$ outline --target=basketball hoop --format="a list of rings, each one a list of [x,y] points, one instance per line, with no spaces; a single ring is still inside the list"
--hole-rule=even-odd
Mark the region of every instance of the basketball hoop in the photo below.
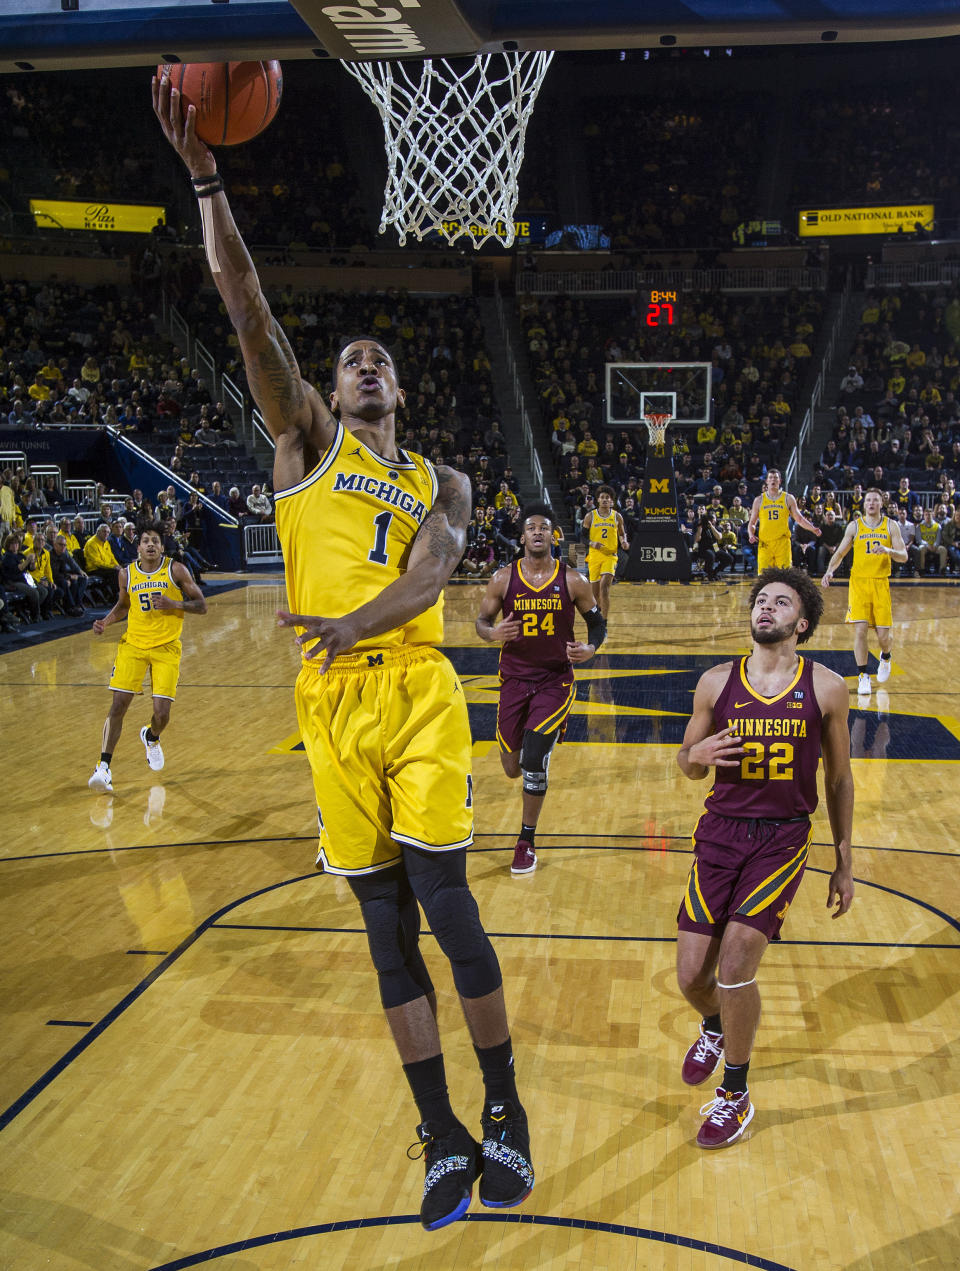
[[[663,453],[665,449],[667,429],[672,419],[671,414],[649,413],[645,415],[648,440],[648,444],[659,453]]]
[[[523,161],[525,133],[542,82],[553,57],[553,52],[480,54],[459,70],[447,60],[343,63],[379,111],[383,123],[387,157],[387,179],[379,233],[395,224],[401,246],[409,233],[421,240],[433,230],[452,244],[463,235],[471,238],[476,249],[492,235],[509,248],[514,241],[519,172]]]

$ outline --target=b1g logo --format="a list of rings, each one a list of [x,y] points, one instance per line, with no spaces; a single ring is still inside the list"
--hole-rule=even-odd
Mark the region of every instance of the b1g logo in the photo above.
[[[672,563],[676,561],[677,557],[677,552],[675,548],[671,547],[641,547],[641,559],[646,562],[667,563]]]

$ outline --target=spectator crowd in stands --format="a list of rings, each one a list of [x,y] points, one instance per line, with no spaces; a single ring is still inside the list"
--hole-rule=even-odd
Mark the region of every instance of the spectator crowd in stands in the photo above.
[[[64,503],[51,503],[41,510],[29,510],[14,493],[24,485],[20,475],[5,467],[0,474],[0,631],[15,631],[20,622],[43,622],[57,615],[81,617],[85,607],[113,606],[119,594],[118,573],[137,558],[140,529],[162,523],[164,554],[186,565],[198,585],[203,585],[201,570],[212,568],[202,555],[197,534],[189,529],[188,515],[195,495],[181,503],[173,486],[158,492],[154,504],[137,489],[127,496],[111,495],[98,485],[94,498],[100,502],[95,510],[63,514]]]
[[[902,573],[957,572],[955,510],[960,504],[956,488],[960,477],[960,293],[955,286],[933,288],[894,288],[868,294],[860,319],[860,329],[841,383],[833,431],[819,458],[808,500],[812,507],[821,501],[856,510],[867,486],[881,490],[890,515],[899,516],[910,558]]]

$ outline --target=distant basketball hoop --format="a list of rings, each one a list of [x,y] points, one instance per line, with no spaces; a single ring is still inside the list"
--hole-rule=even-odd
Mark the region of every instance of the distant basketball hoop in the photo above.
[[[514,243],[519,171],[523,161],[526,129],[542,82],[553,57],[553,52],[514,52],[480,55],[458,68],[444,58],[415,61],[342,63],[378,109],[383,123],[387,157],[387,178],[380,232],[395,224],[401,246],[409,233],[419,240],[434,231],[452,244],[464,235],[478,248],[492,236],[507,248]]]
[[[667,430],[672,418],[670,414],[656,413],[647,413],[645,417],[649,447],[658,453],[663,454],[665,449]]]

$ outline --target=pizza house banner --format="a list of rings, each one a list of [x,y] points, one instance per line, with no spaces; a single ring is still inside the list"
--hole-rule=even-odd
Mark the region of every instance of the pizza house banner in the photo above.
[[[145,205],[79,200],[30,199],[30,210],[38,228],[72,230],[92,230],[149,234],[158,222],[166,223],[165,207],[158,205]]]

